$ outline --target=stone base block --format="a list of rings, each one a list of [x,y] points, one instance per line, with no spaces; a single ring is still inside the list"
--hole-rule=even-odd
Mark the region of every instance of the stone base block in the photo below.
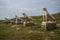
[[[50,30],[56,28],[56,23],[54,22],[42,22],[41,26],[42,24],[42,29],[46,30]]]

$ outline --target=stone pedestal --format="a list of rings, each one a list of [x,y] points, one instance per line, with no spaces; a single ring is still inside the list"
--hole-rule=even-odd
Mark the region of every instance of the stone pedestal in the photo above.
[[[50,30],[56,28],[56,23],[54,22],[42,22],[41,26],[42,24],[42,29],[46,30]]]
[[[25,22],[24,21],[23,26],[34,26],[36,24],[29,22]]]

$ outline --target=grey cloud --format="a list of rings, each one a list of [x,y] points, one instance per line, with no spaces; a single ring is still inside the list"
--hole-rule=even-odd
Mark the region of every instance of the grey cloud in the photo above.
[[[22,15],[23,12],[25,12],[29,15],[39,15],[42,13],[42,8],[51,4],[52,3],[48,3],[48,1],[46,0],[0,0],[0,18],[5,17],[11,18],[15,16],[13,15],[18,15],[18,16]],[[52,1],[53,0],[49,1],[50,2],[52,2]],[[53,2],[56,3],[54,0]],[[50,9],[49,6],[48,8]],[[58,4],[59,6],[59,3]],[[38,13],[39,14],[37,14],[37,13]]]

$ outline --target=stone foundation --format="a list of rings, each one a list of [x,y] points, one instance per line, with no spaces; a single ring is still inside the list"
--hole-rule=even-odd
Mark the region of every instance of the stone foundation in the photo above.
[[[42,29],[46,30],[50,30],[56,28],[56,23],[54,22],[42,22],[41,26],[42,24]]]
[[[30,23],[29,21],[29,23],[25,22],[24,21],[23,26],[34,26],[35,24],[34,23]]]

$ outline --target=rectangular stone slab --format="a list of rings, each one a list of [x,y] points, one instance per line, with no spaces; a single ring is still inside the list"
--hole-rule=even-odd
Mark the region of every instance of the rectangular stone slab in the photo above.
[[[54,22],[43,22],[42,25],[42,29],[47,30],[51,30],[55,28],[56,28],[56,23]]]

